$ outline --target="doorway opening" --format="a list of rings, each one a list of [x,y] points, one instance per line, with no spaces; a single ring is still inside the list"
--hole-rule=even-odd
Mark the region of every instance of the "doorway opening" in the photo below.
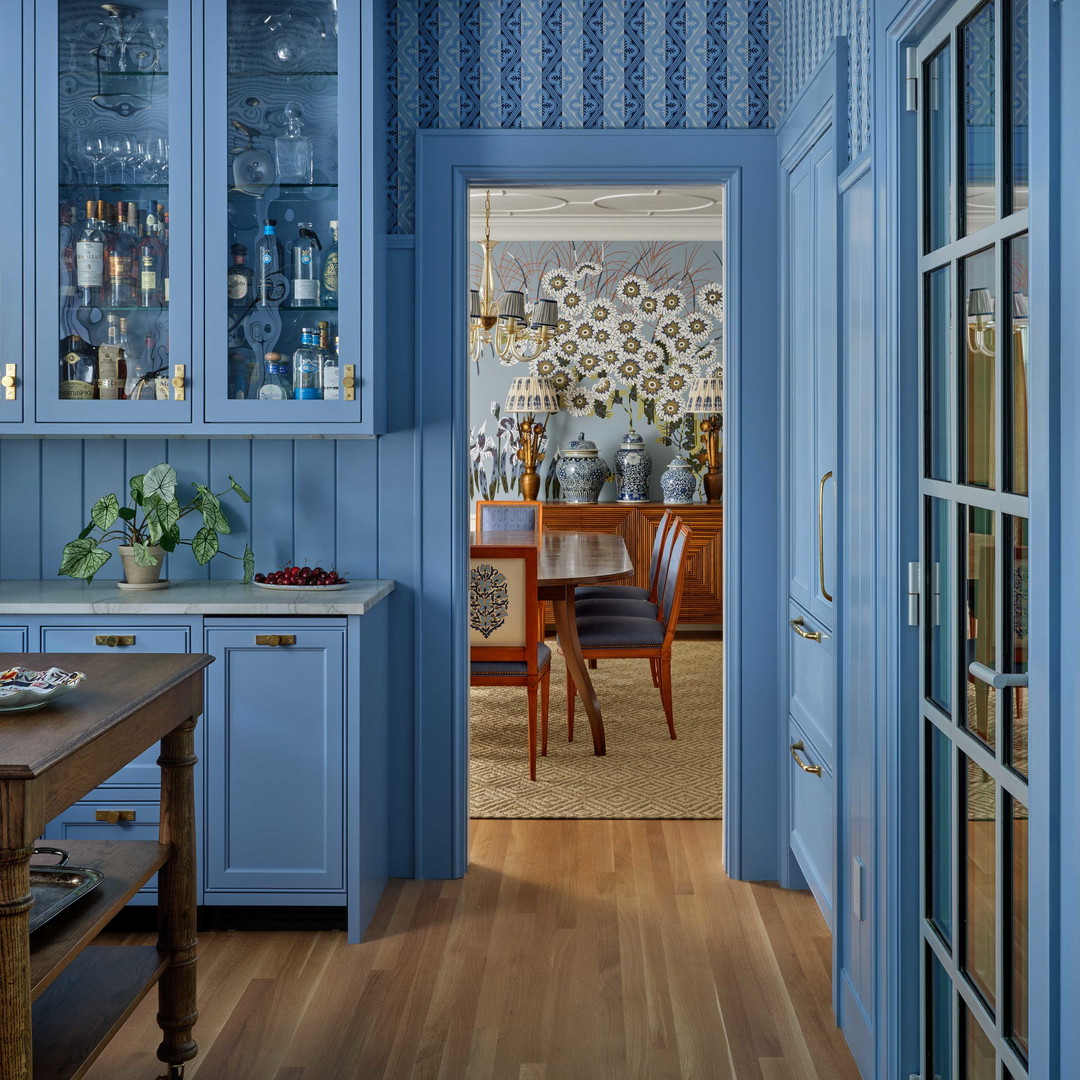
[[[655,596],[654,624],[672,615],[670,679],[658,678],[648,656],[590,658],[588,675],[601,719],[606,754],[594,754],[595,729],[567,673],[566,637],[557,633],[554,605],[544,602],[539,616],[539,666],[550,665],[536,694],[538,714],[548,699],[547,754],[542,753],[542,724],[537,716],[536,781],[530,780],[527,688],[489,679],[470,680],[469,807],[472,818],[721,818],[723,814],[723,374],[725,362],[725,201],[723,184],[487,186],[469,187],[468,268],[470,304],[468,495],[470,528],[478,528],[477,504],[506,503],[483,511],[515,528],[535,525],[539,545],[588,543],[587,536],[605,536],[624,545],[633,573],[617,580],[619,600],[576,592],[583,653],[593,657],[598,640],[618,634],[620,617],[650,615],[650,610],[624,606],[621,587],[648,591],[681,572],[677,611],[665,611],[663,595]],[[667,565],[668,523],[676,514],[690,530],[679,563]],[[547,395],[520,412],[522,378]],[[472,643],[485,644],[483,617],[470,614]],[[578,589],[608,588],[605,578],[585,576]],[[534,472],[536,511],[522,499]],[[568,696],[575,700],[574,739],[569,741]]]

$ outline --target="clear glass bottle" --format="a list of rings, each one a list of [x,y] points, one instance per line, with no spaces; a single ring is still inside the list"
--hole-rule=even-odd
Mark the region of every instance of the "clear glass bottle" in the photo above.
[[[282,246],[276,234],[276,220],[266,218],[262,234],[256,244],[255,286],[256,302],[261,306],[278,305],[284,296],[283,255]]]
[[[247,266],[247,247],[241,243],[235,243],[230,246],[231,263],[228,269],[227,278],[228,302],[230,306],[239,307],[248,307],[252,301],[252,284],[253,272],[251,267]]]
[[[144,234],[139,241],[138,252],[139,274],[139,305],[148,308],[161,306],[163,301],[164,265],[164,245],[159,234],[160,230],[160,221],[157,215],[157,204],[152,201],[146,204],[146,212],[144,224]]]
[[[228,345],[228,395],[230,399],[247,399],[251,394],[254,385],[256,394],[258,389],[258,365],[255,354],[245,339],[242,326],[239,322],[229,330]]]
[[[329,339],[329,323],[321,320],[318,325],[319,331],[319,348],[323,398],[327,400],[336,400],[340,398],[340,373],[337,354],[337,337],[331,350]]]
[[[264,356],[263,375],[258,392],[259,399],[266,400],[286,400],[292,397],[292,383],[289,373],[289,366],[282,354],[275,352],[269,352]]]
[[[300,222],[298,229],[298,237],[293,246],[292,253],[292,306],[298,308],[320,307],[320,280],[321,276],[320,259],[321,244],[311,222]]]
[[[309,184],[313,182],[313,159],[312,142],[303,132],[303,112],[299,102],[291,101],[284,106],[284,132],[275,138],[275,162],[278,183],[285,184],[295,183],[302,184]]]
[[[330,308],[338,306],[338,272],[339,250],[339,224],[337,220],[330,220],[331,243],[323,257],[321,281],[321,306]]]
[[[163,258],[163,301],[165,305],[169,305],[170,294],[169,283],[170,285],[169,270],[169,216],[167,211],[162,210],[163,232],[162,238]]]
[[[106,283],[106,303],[113,307],[129,307],[135,304],[135,291],[133,286],[136,245],[128,229],[126,221],[126,204],[120,201],[115,209],[116,219],[113,229],[105,235]]]
[[[83,293],[83,306],[88,307],[100,306],[104,280],[104,235],[97,214],[97,203],[93,200],[87,200],[86,209],[87,217],[76,244],[76,285]]]
[[[127,364],[127,379],[125,385],[125,395],[128,399],[153,400],[157,398],[159,376],[154,373],[159,369],[154,354],[154,337],[148,334],[144,338],[142,353]]]
[[[312,328],[302,328],[301,346],[294,352],[292,368],[293,388],[293,397],[298,400],[322,398],[321,377],[321,367],[318,346],[318,333]]]

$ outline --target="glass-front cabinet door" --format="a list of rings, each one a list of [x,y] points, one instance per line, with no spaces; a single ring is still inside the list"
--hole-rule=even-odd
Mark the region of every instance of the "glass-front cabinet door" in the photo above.
[[[262,0],[225,0],[204,7],[206,154],[201,182],[206,219],[215,225],[205,230],[205,419],[212,423],[240,423],[257,432],[259,425],[350,423],[360,419],[359,367],[360,319],[360,150],[359,5],[320,0],[274,5]]]
[[[36,63],[34,222],[55,221],[56,229],[38,229],[34,292],[36,417],[40,422],[151,428],[190,421],[193,388],[198,389],[192,362],[191,232],[190,4],[172,0],[141,0],[137,6],[82,0],[55,0],[33,4]]]

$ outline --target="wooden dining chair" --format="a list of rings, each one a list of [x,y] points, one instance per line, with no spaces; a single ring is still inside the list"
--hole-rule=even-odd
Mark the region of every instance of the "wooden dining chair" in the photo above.
[[[577,628],[582,654],[586,659],[604,658],[645,658],[650,660],[654,673],[654,682],[658,685],[671,739],[676,739],[673,712],[671,668],[671,651],[681,603],[691,529],[687,525],[679,523],[670,548],[668,568],[659,596],[659,618],[635,616],[582,616],[577,619]],[[567,705],[568,739],[573,740],[576,688],[568,671],[567,682]]]
[[[651,551],[648,587],[614,585],[580,586],[575,590],[575,603],[597,600],[629,599],[656,603],[658,598],[660,573],[665,544],[669,537],[670,528],[674,522],[682,520],[666,508],[657,525]]]
[[[542,504],[538,501],[508,500],[478,500],[475,505],[475,530],[478,535],[486,531],[533,531],[538,537],[542,530]]]
[[[550,684],[551,649],[539,640],[536,617],[538,547],[534,545],[507,546],[475,543],[470,548],[469,600],[470,686],[525,686],[528,693],[528,751],[530,779],[536,781],[537,715],[538,696],[541,726],[541,754],[546,757]]]

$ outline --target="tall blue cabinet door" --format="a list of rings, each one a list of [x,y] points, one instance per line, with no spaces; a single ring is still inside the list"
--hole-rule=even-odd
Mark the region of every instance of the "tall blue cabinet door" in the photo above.
[[[205,725],[206,737],[205,890],[208,897],[215,892],[281,894],[285,903],[289,893],[344,890],[345,629],[311,628],[298,624],[207,629],[205,649],[217,659],[208,671]],[[293,635],[295,643],[274,646],[255,642],[264,635]]]
[[[0,431],[23,420],[27,395],[32,393],[33,380],[24,351],[28,328],[24,323],[23,290],[29,276],[34,230],[40,223],[33,213],[15,213],[23,203],[24,194],[33,190],[32,159],[21,151],[24,130],[33,130],[33,112],[24,93],[24,54],[17,36],[20,3],[12,0],[2,8],[5,16],[12,20],[12,32],[0,71],[0,98],[7,104],[0,112],[0,139],[10,154],[2,185],[3,198],[7,211],[0,218],[0,249],[5,253],[5,267],[0,279]]]

